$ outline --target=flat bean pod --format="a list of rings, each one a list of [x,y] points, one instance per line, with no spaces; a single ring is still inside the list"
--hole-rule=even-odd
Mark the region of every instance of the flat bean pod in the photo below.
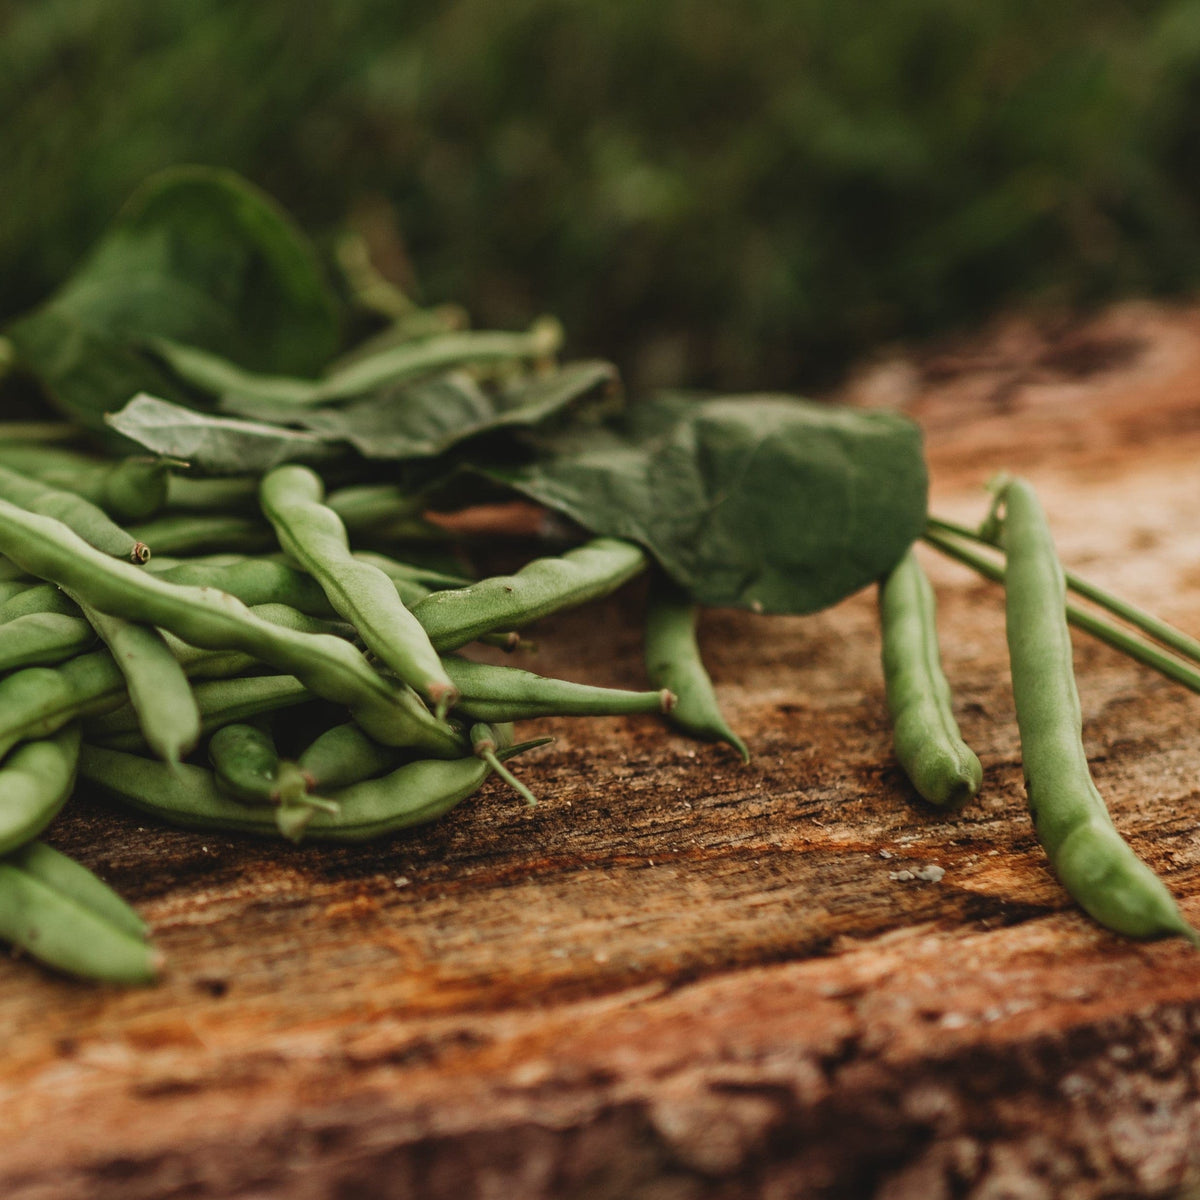
[[[1091,777],[1082,739],[1081,710],[1073,672],[1071,643],[1065,616],[1065,588],[1062,570],[1042,508],[1030,484],[1014,479],[1004,491],[1003,545],[1006,552],[1006,623],[1014,696],[1029,803],[1038,837],[1064,887],[1094,920],[1117,932],[1142,938],[1174,933],[1197,940],[1162,881],[1134,852],[1116,830]]]
[[[77,724],[72,724],[51,738],[28,742],[19,747],[0,764],[0,855],[6,855],[38,836],[62,808],[73,787],[80,746],[80,731]]]
[[[455,710],[477,722],[509,721],[554,716],[596,716],[670,712],[676,698],[668,690],[640,692],[588,685],[542,676],[520,669],[481,663],[455,657],[446,657],[445,662],[447,672],[461,694]]]
[[[441,713],[458,695],[425,631],[397,596],[394,584],[379,568],[351,556],[346,530],[337,514],[323,504],[324,487],[319,476],[308,468],[291,463],[269,472],[262,482],[259,495],[263,510],[275,529],[283,550],[317,580],[335,610],[352,623],[368,648],[402,680],[428,699]]]
[[[933,590],[911,547],[879,586],[883,665],[887,702],[893,725],[893,740],[897,758],[918,793],[929,802],[940,807],[957,808],[976,795],[982,782],[982,767],[977,757],[963,741],[952,711],[952,695],[941,665],[935,622],[936,604]]]
[[[150,556],[148,545],[114,523],[102,509],[74,493],[51,487],[0,466],[0,499],[29,511],[61,521],[92,546],[106,554],[140,563],[147,561]]]
[[[645,663],[650,682],[675,694],[676,704],[666,713],[670,723],[692,736],[708,741],[724,741],[733,747],[745,762],[749,761],[749,752],[745,744],[729,726],[720,708],[712,682],[704,666],[696,637],[697,607],[663,576],[656,574],[651,586],[648,602],[645,647]]]
[[[25,868],[20,852],[0,861],[0,936],[49,966],[75,976],[120,984],[143,984],[153,982],[161,966],[161,956],[141,938],[109,920],[108,915],[82,902],[75,895],[64,893]]]
[[[317,811],[307,828],[307,836],[319,840],[355,842],[383,836],[438,818],[477,791],[492,772],[488,763],[473,756],[452,760],[419,760],[404,765],[380,778],[368,780],[331,793],[328,798],[340,806],[337,815]],[[219,792],[210,770],[184,763],[173,775],[163,763],[86,744],[81,754],[80,777],[117,800],[185,828],[227,830],[269,835],[276,831],[275,819],[268,810],[245,806]]]
[[[59,523],[0,501],[0,551],[27,569],[69,589],[98,610],[164,628],[193,645],[206,649],[239,650],[298,678],[317,695],[348,707],[361,725],[382,742],[416,746],[431,756],[456,757],[464,750],[460,736],[424,708],[412,692],[386,683],[351,645],[331,635],[298,633],[258,618],[237,599],[212,589],[175,586],[97,552]]]
[[[456,649],[485,633],[518,628],[542,617],[608,594],[646,567],[646,553],[634,543],[612,538],[597,538],[560,556],[535,559],[513,575],[488,578],[464,588],[433,592],[415,605],[412,610],[439,651]]]

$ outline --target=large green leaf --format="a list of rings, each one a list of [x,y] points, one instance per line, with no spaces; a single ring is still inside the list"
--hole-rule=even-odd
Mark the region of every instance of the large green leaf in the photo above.
[[[891,567],[924,526],[928,485],[919,430],[910,421],[892,414],[830,407],[783,396],[761,395],[694,401],[670,396],[636,407],[621,427],[579,431],[543,441],[536,460],[518,468],[491,469],[488,475],[567,515],[594,533],[625,537],[644,545],[697,602],[799,614],[824,608],[874,580]]]
[[[104,412],[116,409],[140,389],[177,395],[155,364],[141,356],[139,349],[159,337],[184,342],[261,372],[314,375],[336,351],[338,334],[334,306],[310,244],[271,200],[232,173],[208,168],[177,168],[153,177],[132,198],[75,275],[41,307],[7,328],[22,366],[36,376],[63,412],[92,428],[101,428]],[[64,354],[63,342],[80,350]]]

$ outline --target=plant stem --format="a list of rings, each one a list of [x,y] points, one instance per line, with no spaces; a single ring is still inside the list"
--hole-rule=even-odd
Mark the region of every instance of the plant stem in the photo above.
[[[1071,572],[1064,569],[1064,579],[1069,589],[1102,607],[1192,661],[1200,662],[1200,642],[1170,624]],[[930,517],[927,527],[933,532],[949,534],[995,548],[995,544],[976,531],[949,521]]]
[[[1069,622],[1129,656],[1200,694],[1200,672],[1190,663],[1167,652],[1152,642],[1133,633],[1105,618],[1068,601],[1066,605],[1066,615]],[[970,567],[988,579],[1003,583],[1005,575],[1004,565],[976,551],[953,537],[930,527],[924,536],[926,542],[946,555]]]

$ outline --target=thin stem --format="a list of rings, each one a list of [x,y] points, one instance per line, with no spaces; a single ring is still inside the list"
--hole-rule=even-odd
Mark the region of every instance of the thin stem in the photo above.
[[[1129,656],[1200,694],[1200,672],[1188,662],[1166,652],[1160,647],[1105,618],[1068,601],[1066,605],[1066,615],[1069,622]],[[948,556],[970,567],[988,579],[1003,583],[1005,575],[1004,566],[960,543],[954,538],[929,528],[923,538],[926,542]]]
[[[1102,607],[1183,656],[1200,663],[1200,642],[1165,621],[1069,571],[1064,569],[1064,581],[1072,591]],[[996,548],[994,543],[979,532],[952,522],[930,517],[927,526],[932,531],[950,534]]]

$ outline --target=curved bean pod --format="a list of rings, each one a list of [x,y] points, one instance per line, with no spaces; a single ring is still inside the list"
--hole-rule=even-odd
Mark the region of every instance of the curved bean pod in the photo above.
[[[644,569],[648,560],[643,550],[633,543],[613,538],[597,538],[560,556],[536,559],[511,576],[495,576],[464,588],[434,592],[413,606],[413,611],[438,651],[453,650],[489,631],[518,628],[542,617],[608,594]]]
[[[911,547],[878,587],[882,634],[882,656],[887,702],[893,725],[894,748],[899,762],[918,793],[931,804],[956,809],[976,795],[983,779],[980,761],[963,740],[953,714],[951,691],[941,666],[935,622],[936,604],[933,590]]]
[[[304,775],[309,789],[324,794],[383,774],[395,768],[405,755],[397,748],[384,746],[370,738],[360,727],[351,722],[332,727],[317,737],[297,758],[297,764]]]
[[[0,766],[0,855],[5,855],[37,837],[59,812],[72,790],[78,759],[81,735],[77,724],[72,724],[53,737],[26,743],[9,755]]]
[[[583,684],[542,676],[521,669],[481,663],[454,657],[444,659],[447,672],[461,694],[455,710],[477,722],[492,723],[552,716],[596,716],[670,712],[676,698],[668,690],[639,692]]]
[[[1119,835],[1092,780],[1082,740],[1081,710],[1073,674],[1071,642],[1065,616],[1065,589],[1062,571],[1042,508],[1030,484],[1013,479],[1004,491],[1003,543],[1007,558],[1005,575],[1006,623],[1014,696],[1029,803],[1038,836],[1061,882],[1074,899],[1100,924],[1120,933],[1142,938],[1176,933],[1197,942],[1197,935],[1184,920],[1166,886]]]
[[[140,727],[147,743],[157,755],[169,763],[178,762],[194,748],[200,737],[200,716],[187,675],[161,634],[153,627],[100,612],[88,604],[81,604],[83,614],[108,648],[125,679],[129,702],[138,715]]]
[[[322,503],[325,488],[319,476],[308,467],[292,464],[275,468],[264,477],[260,490],[260,502],[285,552],[317,580],[335,610],[352,623],[365,643],[399,678],[430,700],[441,716],[458,694],[422,627],[396,595],[395,585],[381,570],[351,556],[345,528],[337,514]]]
[[[52,487],[79,495],[119,520],[144,520],[154,515],[166,502],[171,462],[165,459],[143,456],[134,456],[112,461],[60,447],[33,445],[0,445],[0,464]]]
[[[412,692],[387,684],[349,644],[331,635],[297,633],[258,618],[237,599],[215,590],[172,585],[96,551],[59,523],[0,501],[0,551],[28,570],[67,588],[102,612],[152,624],[172,632],[191,644],[205,649],[240,650],[298,678],[317,695],[346,706],[369,733],[388,744],[412,745],[435,757],[458,757],[464,748],[458,734],[427,711]]]
[[[746,745],[729,726],[721,711],[712,682],[703,664],[696,637],[697,607],[661,574],[656,573],[649,593],[644,656],[650,682],[675,694],[676,702],[666,715],[670,723],[689,735],[708,741],[723,741],[731,745],[746,763],[750,757]]]
[[[36,614],[55,614],[78,617],[81,615],[78,606],[68,595],[55,585],[50,583],[39,583],[24,589],[0,605],[0,625],[24,616]]]

